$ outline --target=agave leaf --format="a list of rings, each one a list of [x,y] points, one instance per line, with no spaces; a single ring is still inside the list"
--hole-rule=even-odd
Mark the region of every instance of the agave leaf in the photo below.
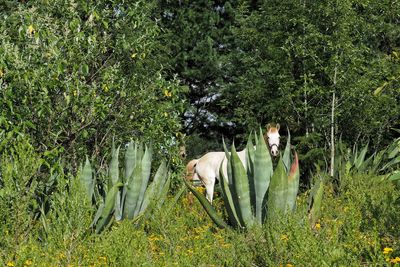
[[[370,168],[371,163],[372,163],[375,156],[375,153],[373,154],[368,158],[364,161],[362,163],[358,170],[360,172],[364,172],[368,169]]]
[[[251,136],[253,135],[251,134],[250,133],[246,147],[245,155],[246,163],[247,176],[249,180],[250,194],[250,201],[252,206],[252,210],[255,211],[256,209],[256,196],[255,187],[256,189],[254,178],[254,166],[255,148],[253,144]]]
[[[152,149],[147,147],[146,146],[145,151],[141,162],[142,168],[142,182],[140,188],[140,192],[138,198],[138,203],[136,207],[135,214],[135,216],[139,213],[141,205],[142,204],[145,192],[148,185],[150,175],[151,171],[152,150]]]
[[[286,171],[281,157],[277,166],[272,176],[269,188],[268,195],[268,202],[267,200],[268,209],[267,213],[268,219],[272,219],[276,217],[277,214],[283,214],[286,209],[287,193],[288,181]]]
[[[136,164],[135,168],[129,180],[128,186],[125,199],[124,202],[124,206],[123,215],[125,218],[132,219],[135,215],[136,207],[140,204],[138,200],[142,183],[142,165],[140,164]]]
[[[117,149],[115,149],[114,139],[112,145],[112,158],[109,166],[109,175],[111,182],[112,186],[121,181],[122,181],[119,176],[119,159],[118,161],[120,147],[119,145]],[[122,218],[121,194],[120,192],[119,192],[118,192],[116,197],[115,198],[115,217],[117,221],[121,220]]]
[[[136,155],[137,149],[136,145],[132,140],[128,145],[125,155],[125,175],[124,173],[125,181],[126,181],[130,178],[135,167],[136,161]]]
[[[259,224],[263,224],[263,219],[265,212],[264,208],[265,204],[266,197],[266,193],[269,187],[272,174],[273,174],[273,166],[271,157],[264,139],[260,131],[259,141],[256,148],[254,159],[254,176],[255,198],[255,212],[256,220]]]
[[[382,167],[381,170],[382,171],[383,171],[399,163],[400,163],[400,156],[399,156],[395,158],[394,158],[389,162]]]
[[[396,181],[400,180],[400,170],[399,172],[394,173],[387,179],[391,181]]]
[[[251,137],[251,133],[248,138],[247,144],[246,147],[246,161],[247,167],[246,165],[248,177],[253,177],[254,170],[253,166],[254,160],[255,147],[254,146]]]
[[[238,217],[244,224],[247,227],[252,225],[254,221],[253,215],[251,210],[250,197],[250,191],[248,179],[245,169],[236,151],[234,144],[232,144],[231,151],[231,156],[232,176],[233,186],[237,195],[237,199],[239,207],[238,212]]]
[[[384,149],[375,154],[375,156],[373,160],[372,167],[372,169],[371,169],[374,174],[378,169],[379,168],[382,161],[384,157],[383,157],[387,150],[388,149]]]
[[[298,156],[296,151],[295,150],[294,159],[288,177],[287,201],[287,206],[289,211],[293,211],[295,208],[296,204],[296,200],[299,187],[299,183],[300,173],[299,169]]]
[[[228,184],[228,180],[225,176],[223,170],[223,164],[221,164],[220,171],[220,183],[222,195],[224,202],[225,207],[227,211],[229,220],[231,222],[232,226],[242,228],[242,225],[241,225],[238,217],[230,188]],[[228,159],[224,159],[225,162]]]
[[[227,167],[227,173],[226,173],[228,180],[227,180],[230,187],[232,184],[232,169],[231,162],[230,158],[231,156],[226,146],[224,139],[223,140],[223,146],[225,154],[226,159],[227,159],[226,163]],[[221,163],[221,167],[224,166],[225,162],[224,161],[222,165]]]
[[[291,143],[291,138],[289,130],[287,130],[288,134],[287,141],[283,156],[282,160],[285,167],[287,173],[289,172],[291,164],[290,160],[291,154],[291,146],[290,141]]]
[[[158,199],[157,206],[159,209],[163,204],[164,202],[167,197],[168,192],[170,187],[171,181],[170,173],[169,172],[166,174],[166,178],[167,177],[165,182],[162,186],[160,191]]]
[[[117,149],[115,149],[114,141],[113,140],[112,149],[112,158],[109,165],[109,176],[111,179],[112,185],[114,185],[120,181],[119,176],[119,164],[118,159],[120,147],[119,145]]]
[[[354,163],[354,167],[355,165],[356,170],[359,170],[365,159],[366,154],[368,150],[368,143],[361,151],[359,155],[357,156],[356,157]]]
[[[112,216],[111,216],[114,209],[115,201],[116,196],[119,191],[119,188],[124,185],[120,182],[113,186],[107,194],[106,196],[104,209],[102,211],[101,217],[96,226],[96,233],[100,233],[110,220]]]
[[[400,141],[396,140],[393,144],[389,146],[388,151],[388,158],[391,159],[395,157],[400,151],[400,144],[397,143]]]
[[[321,209],[323,196],[324,186],[324,181],[320,176],[315,183],[312,189],[310,197],[309,206],[309,219],[312,226],[314,226],[320,217],[321,213]]]
[[[81,173],[80,179],[81,183],[85,189],[88,198],[91,202],[94,191],[94,184],[93,173],[90,162],[87,156],[86,155],[86,160],[85,164]]]
[[[94,227],[100,218],[104,209],[105,205],[104,206],[104,202],[101,202],[96,213],[94,218],[90,226],[90,228]]]
[[[150,203],[150,202],[154,201],[160,196],[160,192],[167,178],[167,170],[165,162],[162,162],[159,167],[157,171],[153,180],[147,188],[143,199],[143,203],[142,204],[139,212],[141,212],[145,210]]]
[[[228,226],[222,218],[221,218],[213,207],[205,197],[193,187],[192,187],[186,179],[184,179],[184,182],[189,189],[195,196],[203,207],[207,213],[216,225],[221,228],[228,228]]]

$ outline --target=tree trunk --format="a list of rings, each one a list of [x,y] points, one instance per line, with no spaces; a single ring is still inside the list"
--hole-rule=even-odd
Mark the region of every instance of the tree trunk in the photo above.
[[[336,65],[334,70],[333,87],[332,99],[331,114],[331,155],[330,172],[330,176],[333,177],[334,175],[335,155],[335,129],[334,125],[335,121],[334,114],[335,116],[335,110],[336,90],[336,84],[337,70]]]

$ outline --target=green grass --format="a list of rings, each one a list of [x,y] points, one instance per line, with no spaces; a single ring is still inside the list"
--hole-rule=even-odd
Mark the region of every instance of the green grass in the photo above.
[[[93,211],[90,204],[83,201],[84,192],[73,178],[68,185],[73,195],[60,190],[51,196],[52,209],[46,216],[46,220],[39,219],[26,222],[27,216],[17,216],[13,213],[18,206],[18,212],[29,211],[29,203],[13,203],[9,209],[5,209],[5,203],[1,204],[0,215],[3,222],[0,226],[0,264],[12,266],[146,266],[280,266],[356,266],[365,265],[372,266],[396,265],[388,262],[400,256],[400,236],[398,228],[400,217],[399,203],[394,202],[400,197],[400,191],[387,181],[373,176],[356,174],[345,176],[335,191],[330,183],[326,185],[322,209],[322,216],[316,225],[310,227],[306,213],[308,192],[298,195],[296,212],[289,218],[282,218],[258,228],[254,228],[242,233],[230,229],[220,230],[213,224],[196,199],[190,204],[185,194],[175,203],[173,195],[169,197],[162,208],[152,213],[141,223],[126,221],[116,223],[109,229],[98,235],[94,234],[87,230],[93,215]],[[221,207],[223,201],[217,195],[215,203],[217,207]],[[44,232],[44,221],[47,231]],[[388,253],[384,254],[385,247]]]

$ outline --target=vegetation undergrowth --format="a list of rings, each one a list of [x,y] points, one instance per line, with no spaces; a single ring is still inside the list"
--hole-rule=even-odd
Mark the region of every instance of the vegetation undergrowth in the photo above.
[[[398,262],[400,251],[399,233],[397,229],[400,216],[400,211],[395,201],[400,197],[400,192],[390,183],[375,176],[355,174],[348,174],[343,177],[337,189],[330,183],[326,183],[321,219],[311,228],[306,214],[309,191],[298,195],[296,212],[289,218],[281,219],[277,223],[251,228],[241,232],[228,229],[221,230],[214,225],[197,200],[190,202],[186,193],[178,199],[174,196],[169,196],[162,209],[152,213],[140,224],[128,220],[116,223],[110,228],[99,235],[91,233],[88,227],[92,219],[93,213],[90,204],[84,201],[85,192],[75,177],[59,179],[58,189],[51,196],[51,209],[46,215],[44,220],[25,220],[30,217],[29,200],[21,199],[17,206],[25,216],[15,218],[15,211],[2,207],[0,211],[3,222],[0,226],[2,237],[0,260],[1,264],[9,266],[52,266],[57,265],[68,266],[104,266],[115,265],[130,266],[137,265],[160,266],[277,266],[326,266],[372,264],[381,265]],[[215,203],[218,211],[222,212],[222,199],[217,196]],[[29,233],[15,234],[29,224]],[[66,194],[65,188],[74,193]],[[2,168],[8,163],[3,161]],[[9,175],[3,171],[3,176]]]

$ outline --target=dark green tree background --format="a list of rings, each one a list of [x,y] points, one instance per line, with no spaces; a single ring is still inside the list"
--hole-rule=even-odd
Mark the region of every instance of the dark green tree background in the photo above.
[[[275,1],[168,1],[107,1],[37,0],[33,1],[3,1],[0,5],[0,104],[1,110],[0,149],[5,149],[9,141],[20,135],[29,135],[34,146],[56,159],[61,152],[75,168],[85,154],[100,155],[101,150],[108,151],[113,137],[121,143],[131,139],[152,140],[158,152],[176,159],[182,133],[186,134],[189,157],[196,157],[208,150],[221,148],[221,136],[233,139],[240,145],[250,131],[273,121],[282,125],[282,134],[286,136],[286,126],[290,129],[304,166],[310,166],[325,156],[330,142],[332,96],[335,92],[334,128],[336,137],[350,144],[369,141],[375,149],[390,143],[396,132],[389,129],[399,127],[399,102],[400,4],[395,1],[363,1],[349,0],[332,2],[298,0],[289,2]]]

